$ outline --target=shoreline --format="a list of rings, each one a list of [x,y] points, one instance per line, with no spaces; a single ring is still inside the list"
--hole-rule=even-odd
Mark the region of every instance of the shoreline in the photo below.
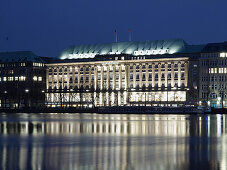
[[[16,109],[2,108],[0,109],[0,113],[9,113],[7,114],[14,113],[88,113],[107,114],[227,114],[227,109],[216,109],[212,108],[210,112],[203,111],[198,109],[194,107],[178,107],[174,108],[166,107],[161,107],[141,106],[115,106],[113,107],[104,107],[84,108],[69,108],[71,107],[63,108],[26,108]]]

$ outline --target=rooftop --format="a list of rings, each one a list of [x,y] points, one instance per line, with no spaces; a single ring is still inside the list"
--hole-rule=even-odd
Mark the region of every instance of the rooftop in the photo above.
[[[201,52],[201,49],[205,46],[196,46],[188,45],[184,40],[180,39],[173,39],[171,40],[160,40],[148,41],[126,42],[113,43],[95,44],[85,45],[71,46],[63,51],[59,57],[57,58],[62,59],[76,59],[93,58],[97,55],[120,54],[141,55],[160,55],[165,54],[184,53]]]
[[[227,52],[227,42],[223,42],[221,43],[208,43],[205,47],[202,52],[205,53],[210,53],[223,52]]]
[[[0,55],[0,62],[26,62],[30,61],[35,62],[40,62],[44,63],[45,61],[40,57],[34,54],[33,52],[29,51],[17,51],[13,52],[1,52]]]

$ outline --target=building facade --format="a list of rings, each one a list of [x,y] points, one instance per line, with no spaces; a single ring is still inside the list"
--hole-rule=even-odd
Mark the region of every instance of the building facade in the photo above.
[[[59,57],[54,59],[38,57],[30,51],[16,52],[0,53],[0,108],[6,108],[37,107],[89,107],[126,106],[196,106],[200,105],[220,108],[227,107],[227,43],[214,43],[203,45],[189,45],[181,39],[164,40],[137,42],[127,42],[87,45],[72,46],[64,50]]]
[[[47,90],[46,97],[46,105],[49,107],[77,107],[122,106],[173,106],[198,105],[198,84],[199,86],[198,59],[199,55],[198,50],[192,52],[189,46],[182,40],[166,40],[164,41],[157,41],[135,42],[119,43],[95,45],[88,45],[71,47],[65,50],[60,57],[60,60],[47,64],[46,79]]]
[[[36,56],[36,55],[29,51],[20,51],[16,52],[10,52],[0,53],[0,108],[12,108],[33,107],[37,107],[44,106],[45,100],[45,95],[46,83],[45,85],[46,80],[45,65],[44,66],[45,61],[40,57]]]
[[[225,43],[212,43],[207,45],[204,49],[201,54],[200,61],[200,97],[199,95],[200,104],[209,106],[219,108],[227,107],[227,42],[223,42]]]

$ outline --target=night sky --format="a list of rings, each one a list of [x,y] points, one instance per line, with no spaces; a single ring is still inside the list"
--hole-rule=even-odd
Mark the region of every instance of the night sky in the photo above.
[[[128,41],[128,29],[130,26],[133,41],[172,39],[177,38],[182,38],[187,42],[191,44],[201,44],[209,42],[220,42],[227,41],[227,0],[0,0],[0,51],[32,50],[37,55],[53,57],[59,55],[61,51],[71,45],[98,43],[114,42],[114,30],[117,29],[119,41]]]

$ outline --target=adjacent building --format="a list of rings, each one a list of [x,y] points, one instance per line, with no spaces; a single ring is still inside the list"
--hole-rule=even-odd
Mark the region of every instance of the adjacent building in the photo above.
[[[40,57],[36,55],[30,51],[20,51],[16,52],[8,52],[0,53],[0,108],[12,108],[33,107],[37,107],[44,106],[45,102],[45,96],[46,82],[45,84],[46,78],[46,70],[44,65],[45,61]]]
[[[220,108],[227,107],[227,42],[223,42],[225,43],[211,43],[206,45],[206,46],[201,53],[201,56],[199,61],[200,65],[200,80],[199,78],[200,83],[199,98],[201,106],[202,105],[207,105],[212,107],[216,107]]]

